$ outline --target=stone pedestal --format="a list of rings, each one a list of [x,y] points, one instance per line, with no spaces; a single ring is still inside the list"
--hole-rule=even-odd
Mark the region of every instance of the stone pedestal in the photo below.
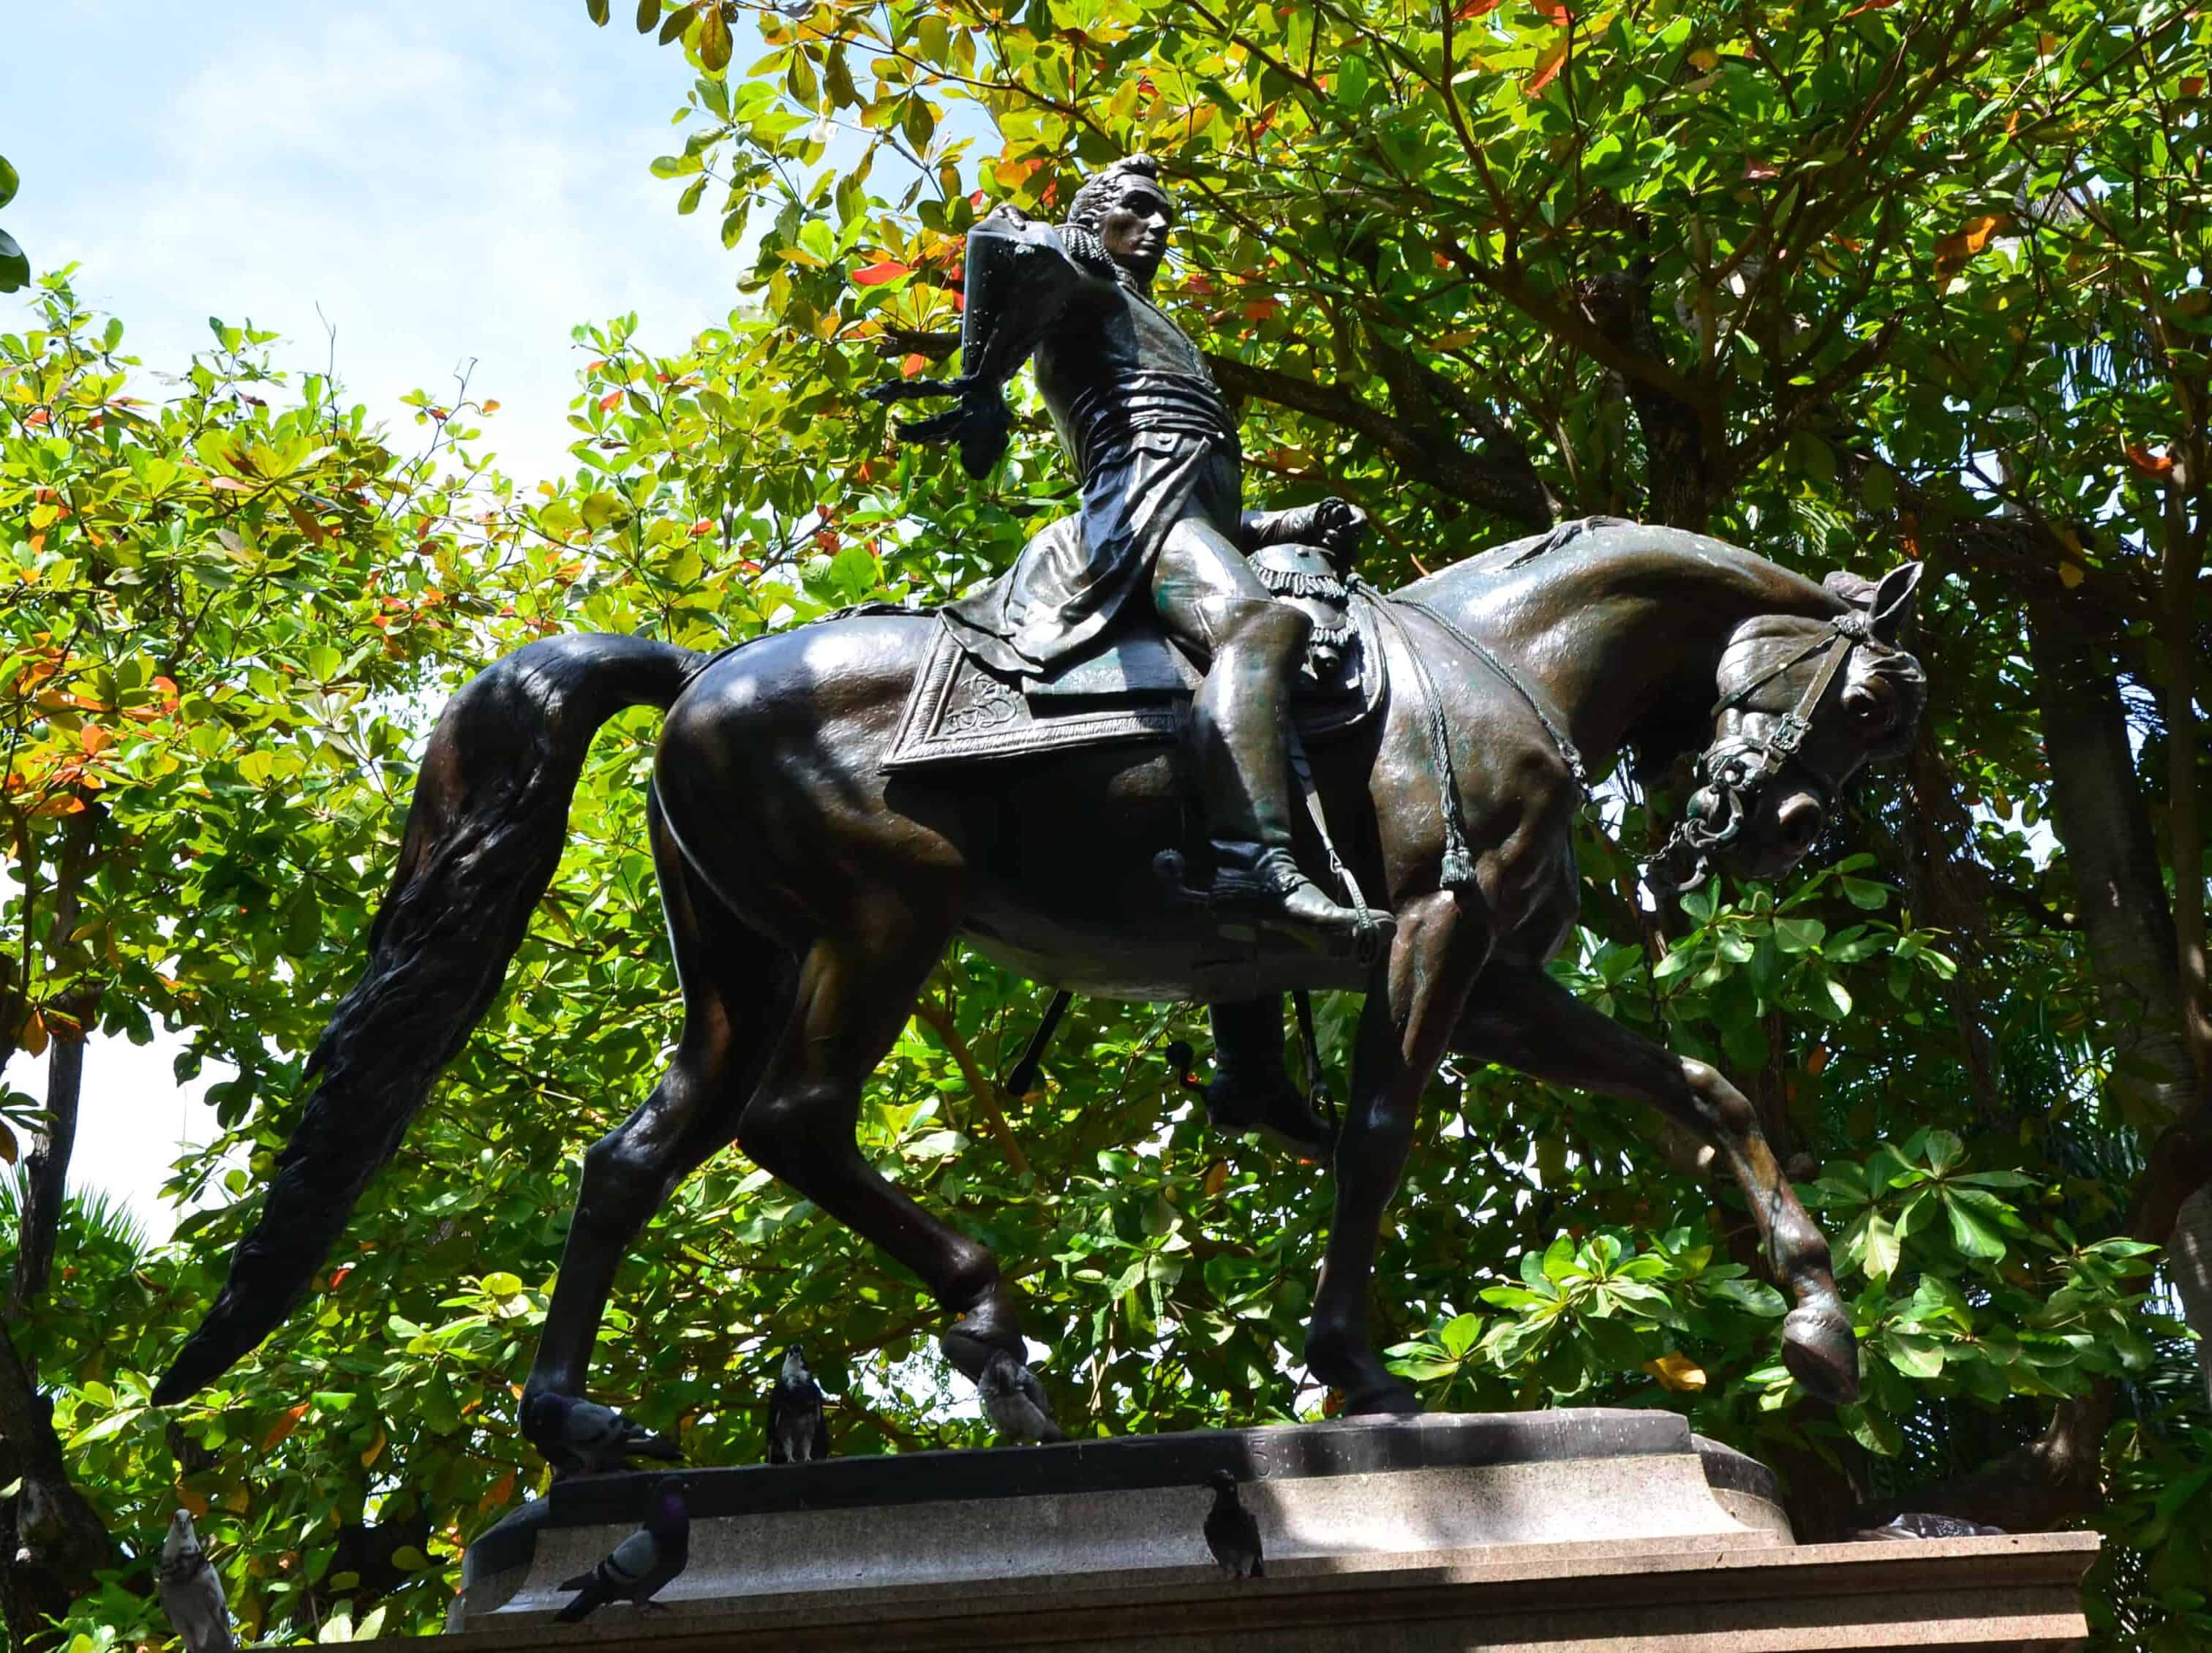
[[[2084,1534],[1797,1547],[1763,1466],[1696,1437],[1671,1413],[1585,1410],[1377,1419],[692,1473],[691,1565],[653,1613],[613,1607],[576,1629],[551,1624],[562,1579],[586,1570],[638,1523],[649,1475],[567,1482],[482,1537],[470,1553],[447,1638],[486,1653],[592,1642],[738,1650],[1034,1649],[1308,1653],[1536,1653],[1886,1648],[2061,1649],[2085,1633],[2075,1596],[2096,1541]],[[1241,1585],[1219,1579],[1200,1532],[1217,1468],[1236,1472],[1264,1537],[1268,1577]]]

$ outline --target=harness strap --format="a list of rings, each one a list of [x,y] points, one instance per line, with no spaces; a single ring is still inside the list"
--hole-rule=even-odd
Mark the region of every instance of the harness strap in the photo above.
[[[1441,890],[1455,892],[1474,884],[1473,861],[1466,840],[1460,795],[1452,759],[1448,729],[1442,714],[1441,699],[1428,666],[1393,607],[1373,587],[1355,575],[1351,582],[1356,593],[1367,598],[1398,638],[1413,671],[1423,704],[1427,736],[1439,773],[1439,805],[1443,846],[1437,884]]]
[[[1388,599],[1420,612],[1479,659],[1510,687],[1528,706],[1559,751],[1579,790],[1587,796],[1589,783],[1583,759],[1571,740],[1553,720],[1528,682],[1483,642],[1467,633],[1443,613],[1420,599],[1395,594]]]
[[[1341,856],[1329,832],[1323,807],[1302,739],[1293,721],[1287,725],[1285,741],[1290,766],[1299,787],[1304,806],[1323,848],[1330,872],[1355,907],[1363,930],[1368,922],[1369,909],[1357,880]]]

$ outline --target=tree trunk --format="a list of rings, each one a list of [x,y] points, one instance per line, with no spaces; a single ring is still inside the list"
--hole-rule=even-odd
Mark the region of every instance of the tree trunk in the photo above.
[[[70,1483],[63,1448],[52,1426],[52,1406],[37,1385],[34,1370],[20,1354],[8,1328],[23,1323],[49,1281],[76,1137],[86,1042],[100,995],[99,987],[82,984],[52,1006],[76,1022],[71,1029],[50,1018],[49,1086],[45,1124],[26,1158],[21,1179],[16,1254],[5,1324],[0,1324],[0,1487],[21,1481],[16,1496],[0,1502],[0,1618],[15,1650],[28,1649],[93,1582],[95,1571],[110,1564],[113,1547],[100,1516]],[[94,803],[73,817],[58,860],[50,938],[64,944],[79,921],[82,881],[88,874],[102,811]]]
[[[2138,1218],[2174,1212],[2177,1227],[2143,1236],[2170,1246],[2166,1264],[2197,1336],[2199,1360],[2212,1375],[2212,1280],[2202,1161],[2195,1139],[2202,1107],[2188,1039],[2177,937],[2159,854],[2137,780],[2116,678],[2109,659],[2062,605],[2032,598],[2027,608],[2033,692],[2051,770],[2053,822],[2067,858],[2114,1064],[2110,1085],[2126,1116],[2150,1138],[2166,1128],[2179,1139],[2160,1144],[2138,1200]]]
[[[112,1546],[102,1520],[70,1482],[61,1445],[52,1427],[51,1407],[15,1347],[7,1323],[0,1323],[0,1486],[22,1482],[17,1496],[0,1501],[0,1614],[14,1648],[24,1650],[92,1584],[94,1572],[111,1563]]]

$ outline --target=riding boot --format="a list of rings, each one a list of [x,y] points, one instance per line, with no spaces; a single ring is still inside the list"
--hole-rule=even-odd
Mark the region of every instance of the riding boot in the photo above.
[[[1219,639],[1207,678],[1193,703],[1193,731],[1205,804],[1212,831],[1214,875],[1208,899],[1218,909],[1290,936],[1316,951],[1365,957],[1394,927],[1389,913],[1345,908],[1312,882],[1299,867],[1291,848],[1291,777],[1287,750],[1289,684],[1310,625],[1306,617],[1285,605],[1270,602],[1218,605],[1210,615]]]
[[[1255,1130],[1312,1160],[1326,1159],[1334,1143],[1334,1130],[1316,1111],[1310,1098],[1293,1084],[1284,1059],[1281,1002],[1277,997],[1213,1004],[1208,1007],[1214,1036],[1214,1076],[1203,1090],[1208,1122],[1215,1128],[1235,1134]]]

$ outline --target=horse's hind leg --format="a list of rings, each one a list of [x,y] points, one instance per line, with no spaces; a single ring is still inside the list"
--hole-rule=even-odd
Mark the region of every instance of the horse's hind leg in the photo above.
[[[728,1141],[790,1001],[792,960],[726,910],[684,862],[655,799],[647,808],[651,842],[684,1001],[684,1030],[671,1065],[647,1100],[583,1155],[582,1180],[561,1267],[527,1389],[581,1395],[601,1318],[617,1270],[635,1237],[681,1180]]]
[[[943,1340],[947,1356],[972,1380],[994,1347],[1023,1358],[1024,1347],[996,1260],[988,1249],[936,1218],[878,1173],[860,1152],[855,1136],[863,1085],[908,1020],[917,994],[943,951],[949,927],[927,923],[888,891],[850,905],[851,927],[817,939],[800,965],[795,1011],[738,1127],[738,1146],[758,1164],[918,1275],[941,1304],[964,1317]]]

